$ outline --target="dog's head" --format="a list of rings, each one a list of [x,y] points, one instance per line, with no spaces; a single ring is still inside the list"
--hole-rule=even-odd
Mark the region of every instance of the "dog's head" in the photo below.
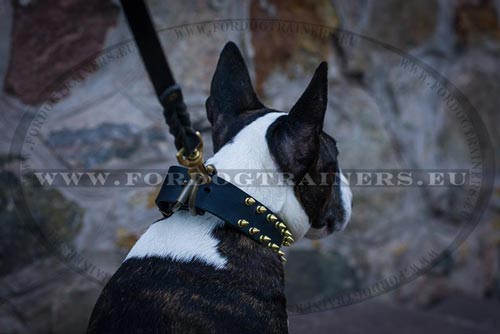
[[[210,95],[206,104],[208,118],[211,124],[215,156],[210,160],[219,168],[273,169],[285,173],[292,181],[290,186],[274,191],[264,187],[254,189],[250,193],[284,218],[296,239],[305,235],[311,238],[319,238],[344,228],[350,217],[352,195],[346,180],[341,172],[338,161],[338,151],[335,140],[322,130],[327,104],[327,63],[320,64],[307,88],[288,114],[265,107],[258,99],[253,89],[248,71],[240,51],[234,43],[230,42],[223,49],[212,81]]]

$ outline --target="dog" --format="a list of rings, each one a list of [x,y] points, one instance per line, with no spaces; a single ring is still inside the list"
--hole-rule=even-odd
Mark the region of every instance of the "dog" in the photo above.
[[[133,247],[120,267],[104,288],[91,315],[87,333],[288,333],[283,264],[275,253],[240,233],[213,215],[193,216],[184,211],[178,211],[171,216],[152,224]],[[322,130],[327,104],[327,63],[320,64],[306,90],[288,113],[267,108],[257,99],[242,53],[232,41],[223,47],[211,84],[210,95],[206,102],[207,117],[212,127],[214,156],[206,162],[221,170],[261,170],[281,172],[291,176],[293,183],[278,187],[246,187],[245,191],[281,217],[296,240],[304,237],[319,238],[344,229],[351,215],[352,195],[338,162],[338,152],[335,140]]]

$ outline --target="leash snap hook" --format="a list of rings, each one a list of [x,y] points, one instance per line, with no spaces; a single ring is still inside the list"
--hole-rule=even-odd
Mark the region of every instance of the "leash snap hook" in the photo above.
[[[201,136],[200,132],[196,131],[196,134],[199,140],[199,144],[195,150],[188,156],[185,156],[185,147],[182,148],[177,152],[176,157],[180,165],[188,168],[188,172],[192,180],[198,178],[194,175],[200,175],[202,179],[202,184],[209,183],[211,180],[210,175],[211,173],[204,164],[203,157],[203,140]]]
[[[179,150],[176,155],[178,161],[180,165],[187,167],[190,178],[173,207],[172,210],[174,212],[178,210],[183,206],[188,204],[189,210],[192,215],[196,215],[197,213],[195,205],[197,192],[200,185],[211,183],[211,176],[216,173],[215,167],[212,165],[205,165],[203,159],[203,141],[200,132],[196,131],[199,141],[198,147],[187,157],[184,155],[185,151],[184,147]]]

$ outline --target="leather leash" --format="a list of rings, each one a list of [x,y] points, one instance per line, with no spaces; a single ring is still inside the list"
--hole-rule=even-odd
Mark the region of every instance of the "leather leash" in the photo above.
[[[195,131],[192,127],[180,86],[176,82],[164,53],[152,22],[150,14],[144,0],[120,0],[126,17],[147,72],[155,90],[157,98],[164,109],[163,113],[170,132],[175,137],[175,145],[178,151],[176,155],[178,163],[187,168],[172,166],[155,202],[164,216],[168,217],[178,210],[189,210],[192,215],[202,214],[206,211],[211,213],[237,229],[252,239],[265,245],[278,254],[282,261],[286,261],[280,246],[288,246],[294,242],[292,235],[283,221],[263,205],[237,187],[228,182],[223,186],[212,182],[212,178],[224,181],[217,176],[214,166],[204,164],[203,155],[203,141],[199,132]],[[189,178],[182,183],[174,185],[167,181],[172,173],[179,173]],[[205,188],[203,192],[197,191],[201,187]]]

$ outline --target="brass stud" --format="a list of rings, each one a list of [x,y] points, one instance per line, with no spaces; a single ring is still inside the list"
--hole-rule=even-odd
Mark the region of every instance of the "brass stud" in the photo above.
[[[266,212],[268,210],[263,206],[259,205],[258,207],[257,205],[256,211],[258,214],[262,214]]]
[[[275,225],[276,228],[281,230],[286,229],[286,225],[282,222],[277,222]]]
[[[205,166],[206,169],[209,174],[211,175],[215,173],[216,173],[216,169],[214,165],[209,164]]]
[[[272,250],[275,252],[279,251],[280,247],[277,244],[273,243],[269,243],[267,246]]]
[[[259,239],[262,243],[266,243],[271,241],[271,238],[265,235],[261,235],[259,238]]]
[[[259,229],[255,227],[252,227],[249,229],[249,233],[252,235],[258,234],[260,231]]]
[[[243,228],[244,227],[248,226],[249,224],[249,222],[247,220],[243,219],[239,219],[237,223],[239,227]]]
[[[286,239],[284,240],[290,243],[290,244],[294,242],[295,240],[291,237],[286,236],[284,239]]]
[[[255,204],[256,203],[255,199],[251,197],[246,197],[244,201],[245,205],[250,206]]]
[[[282,242],[282,245],[287,247],[291,245],[291,243],[285,240]]]
[[[279,254],[277,255],[283,256],[286,254],[282,251],[280,250],[279,249],[277,253]]]
[[[278,218],[273,214],[268,214],[267,216],[267,220],[272,223],[276,223],[278,220]]]
[[[291,232],[288,230],[284,230],[283,232],[282,230],[282,235],[286,237],[291,238],[293,241],[293,236]]]
[[[283,256],[280,257],[280,258],[283,263],[286,263],[287,261],[287,259]]]

